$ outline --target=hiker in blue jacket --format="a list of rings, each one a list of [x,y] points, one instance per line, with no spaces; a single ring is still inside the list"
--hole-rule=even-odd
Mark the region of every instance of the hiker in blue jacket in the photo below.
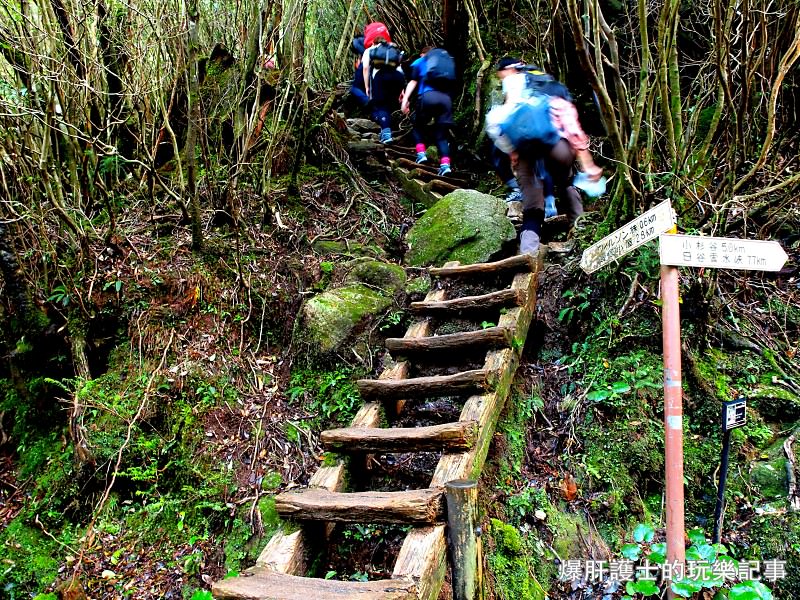
[[[428,161],[424,139],[424,134],[430,124],[433,120],[432,132],[440,157],[439,175],[448,175],[451,171],[449,144],[447,139],[448,131],[453,124],[452,113],[452,100],[450,94],[451,85],[455,78],[455,67],[452,58],[446,51],[437,48],[425,47],[419,58],[410,65],[412,72],[402,98],[401,109],[403,113],[408,114],[410,110],[409,104],[412,94],[417,90],[417,98],[413,132],[417,155],[416,162],[422,164]]]

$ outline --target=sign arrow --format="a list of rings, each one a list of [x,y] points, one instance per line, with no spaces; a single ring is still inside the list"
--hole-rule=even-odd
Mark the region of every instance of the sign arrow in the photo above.
[[[787,254],[778,242],[769,241],[670,234],[660,236],[660,261],[663,265],[768,271],[779,271],[788,259]]]
[[[666,200],[628,223],[602,239],[585,250],[582,256],[580,267],[587,273],[591,273],[611,262],[616,260],[672,228],[675,224],[675,217],[670,204],[670,200]]]

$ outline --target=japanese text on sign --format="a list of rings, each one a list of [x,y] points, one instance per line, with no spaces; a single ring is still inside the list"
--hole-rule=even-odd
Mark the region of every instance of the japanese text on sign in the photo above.
[[[585,272],[590,273],[619,258],[670,229],[675,224],[674,215],[669,201],[665,201],[615,231],[588,248],[583,254],[581,262],[581,267]]]
[[[752,240],[684,235],[662,235],[660,239],[660,253],[661,263],[666,265],[751,270],[774,271],[780,269],[788,258],[779,243],[772,241]]]

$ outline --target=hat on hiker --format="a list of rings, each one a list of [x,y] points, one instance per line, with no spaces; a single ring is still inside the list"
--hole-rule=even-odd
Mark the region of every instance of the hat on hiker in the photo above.
[[[501,71],[514,66],[520,65],[523,63],[520,59],[508,56],[507,56],[500,59],[495,66],[496,71]]]

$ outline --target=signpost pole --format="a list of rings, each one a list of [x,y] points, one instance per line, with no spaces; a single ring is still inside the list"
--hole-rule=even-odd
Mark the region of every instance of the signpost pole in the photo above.
[[[724,498],[725,494],[729,459],[731,433],[731,429],[725,429],[723,436],[723,440],[720,471],[720,476],[718,488],[718,492],[715,510],[713,537],[713,543],[717,544],[720,543],[721,532],[724,515]]]
[[[667,560],[672,564],[685,562],[684,517],[683,460],[682,396],[679,291],[679,273],[676,267],[661,265],[661,287],[663,334],[665,423],[665,468],[666,490],[666,528]],[[674,598],[671,588],[668,592],[668,598]]]

